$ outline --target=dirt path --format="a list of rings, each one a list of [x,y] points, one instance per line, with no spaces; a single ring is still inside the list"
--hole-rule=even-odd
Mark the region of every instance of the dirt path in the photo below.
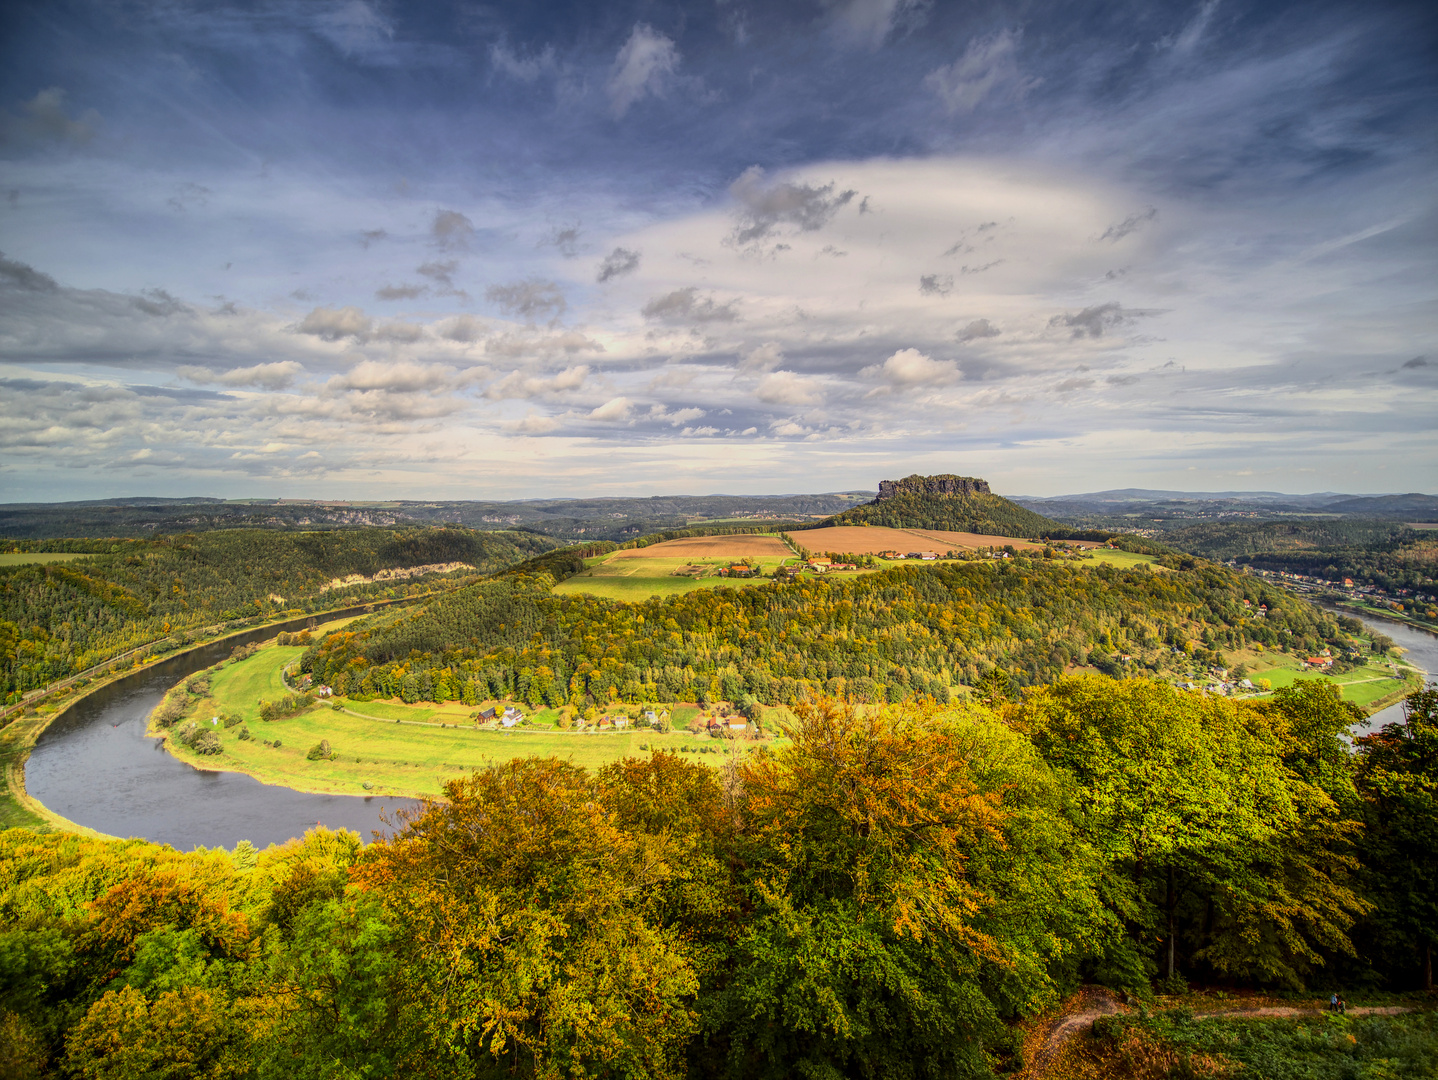
[[[1044,1032],[1043,1038],[1024,1075],[1032,1080],[1045,1076],[1066,1042],[1075,1035],[1088,1030],[1097,1018],[1131,1011],[1116,995],[1104,988],[1091,987],[1083,989],[1078,997],[1069,1003],[1069,1010],[1050,1021]],[[1195,1012],[1191,1015],[1198,1019],[1241,1017],[1245,1018],[1319,1016],[1326,1012],[1322,1006],[1237,1006],[1229,1009]],[[1412,1011],[1409,1007],[1388,1006],[1384,1007],[1348,1007],[1347,1016],[1395,1015]]]

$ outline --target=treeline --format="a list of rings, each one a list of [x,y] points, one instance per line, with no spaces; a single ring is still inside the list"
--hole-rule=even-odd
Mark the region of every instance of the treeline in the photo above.
[[[998,496],[984,493],[968,495],[942,496],[902,492],[888,499],[853,507],[809,528],[837,525],[863,525],[965,532],[1025,538],[1042,536],[1066,528],[1061,524]]]
[[[1352,579],[1355,583],[1374,586],[1392,592],[1403,588],[1430,593],[1438,590],[1438,537],[1410,531],[1408,536],[1396,542],[1364,548],[1319,549],[1308,551],[1267,552],[1239,557],[1238,563],[1262,569],[1321,577],[1331,580]]]
[[[1416,532],[1402,523],[1387,521],[1288,518],[1283,520],[1230,522],[1195,522],[1174,521],[1163,531],[1162,539],[1174,547],[1213,559],[1228,560],[1263,553],[1285,552],[1300,553],[1322,549],[1351,549],[1390,550],[1416,538]]]
[[[0,835],[0,1030],[12,1076],[310,1078],[345,1076],[751,1078],[826,1076],[985,1078],[1024,1067],[1017,1025],[1089,981],[1146,998],[1196,980],[1281,988],[1420,985],[1436,937],[1438,691],[1413,696],[1408,724],[1345,744],[1354,715],[1331,687],[1305,683],[1259,705],[1203,698],[1149,680],[1066,679],[1001,708],[856,710],[828,700],[800,708],[790,744],[710,770],[663,752],[590,772],[556,759],[523,758],[449,783],[444,799],[401,816],[398,835],[362,848],[355,835],[318,830],[278,848],[182,853],[153,844],[11,830]]]
[[[181,647],[190,633],[209,626],[275,615],[288,610],[320,610],[356,601],[427,590],[413,581],[375,582],[320,592],[333,579],[402,567],[459,562],[486,574],[554,547],[555,541],[525,533],[495,533],[443,528],[414,528],[305,533],[239,530],[135,540],[49,542],[44,547],[94,552],[92,557],[60,563],[0,566],[0,695],[11,696],[89,668],[140,645],[157,642],[160,649]]]
[[[1187,571],[1122,570],[1019,556],[999,563],[954,563],[893,569],[846,579],[804,579],[749,589],[714,588],[630,605],[585,594],[553,596],[551,577],[515,575],[453,591],[421,607],[362,620],[316,644],[302,657],[301,667],[342,694],[440,701],[510,696],[535,704],[729,700],[748,694],[766,704],[792,704],[818,692],[888,703],[926,696],[947,702],[954,684],[973,685],[996,668],[1016,687],[1047,684],[1075,665],[1093,663],[1112,671],[1159,672],[1197,660],[1220,664],[1223,651],[1253,643],[1307,651],[1348,640],[1329,615],[1259,580],[1199,560]]]

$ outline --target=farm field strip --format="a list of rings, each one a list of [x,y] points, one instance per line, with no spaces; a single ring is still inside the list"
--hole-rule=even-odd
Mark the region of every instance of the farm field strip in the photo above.
[[[931,530],[899,529],[880,526],[831,526],[791,533],[796,543],[811,551],[831,551],[844,553],[876,555],[883,551],[894,550],[904,554],[915,551],[933,551],[940,555],[952,548],[976,549],[982,547],[1001,547],[1008,543],[1021,550],[1042,550],[1042,545],[1025,540],[999,536]]]
[[[623,549],[613,553],[607,560],[619,561],[630,559],[706,557],[739,559],[755,556],[781,559],[793,555],[787,545],[776,536],[749,534],[687,537],[649,545],[641,548]]]
[[[95,553],[52,553],[30,552],[28,553],[0,553],[0,566],[9,566],[33,564],[43,564],[95,557]]]

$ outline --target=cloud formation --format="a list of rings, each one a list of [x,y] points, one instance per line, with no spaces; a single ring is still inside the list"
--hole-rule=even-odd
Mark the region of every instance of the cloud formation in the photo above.
[[[436,212],[431,227],[431,233],[435,246],[445,251],[467,251],[475,234],[473,223],[466,215],[454,210],[442,209]]]
[[[638,268],[640,260],[640,253],[617,246],[603,261],[596,276],[596,281],[601,284],[619,276],[631,273]]]
[[[952,63],[933,70],[925,79],[925,85],[936,95],[947,112],[954,114],[972,113],[985,100],[1019,100],[1038,85],[1038,80],[1025,77],[1020,70],[1017,59],[1020,32],[1005,29],[985,37],[972,39],[961,56]]]
[[[555,282],[535,278],[504,285],[493,285],[486,290],[486,299],[495,304],[506,313],[520,316],[532,324],[547,316],[549,325],[555,326],[567,308],[567,302],[559,285]]]
[[[680,63],[680,55],[673,41],[647,24],[637,23],[616,57],[606,85],[611,114],[617,119],[621,118],[637,103],[647,97],[663,97]]]
[[[721,322],[733,322],[739,318],[734,302],[716,303],[712,296],[699,297],[697,287],[689,286],[652,299],[641,309],[643,317],[678,324]]]
[[[818,186],[783,181],[767,183],[762,167],[752,166],[743,172],[730,186],[729,191],[739,208],[739,221],[731,237],[737,245],[747,245],[768,238],[782,225],[791,225],[803,232],[817,231],[828,224],[840,208],[852,201],[857,192],[851,189],[836,193],[834,182]]]

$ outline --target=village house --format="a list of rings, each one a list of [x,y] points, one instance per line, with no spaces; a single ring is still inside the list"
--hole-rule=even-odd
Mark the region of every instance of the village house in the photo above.
[[[503,727],[508,728],[512,727],[524,719],[522,711],[514,706],[508,706],[500,717],[500,722]]]

